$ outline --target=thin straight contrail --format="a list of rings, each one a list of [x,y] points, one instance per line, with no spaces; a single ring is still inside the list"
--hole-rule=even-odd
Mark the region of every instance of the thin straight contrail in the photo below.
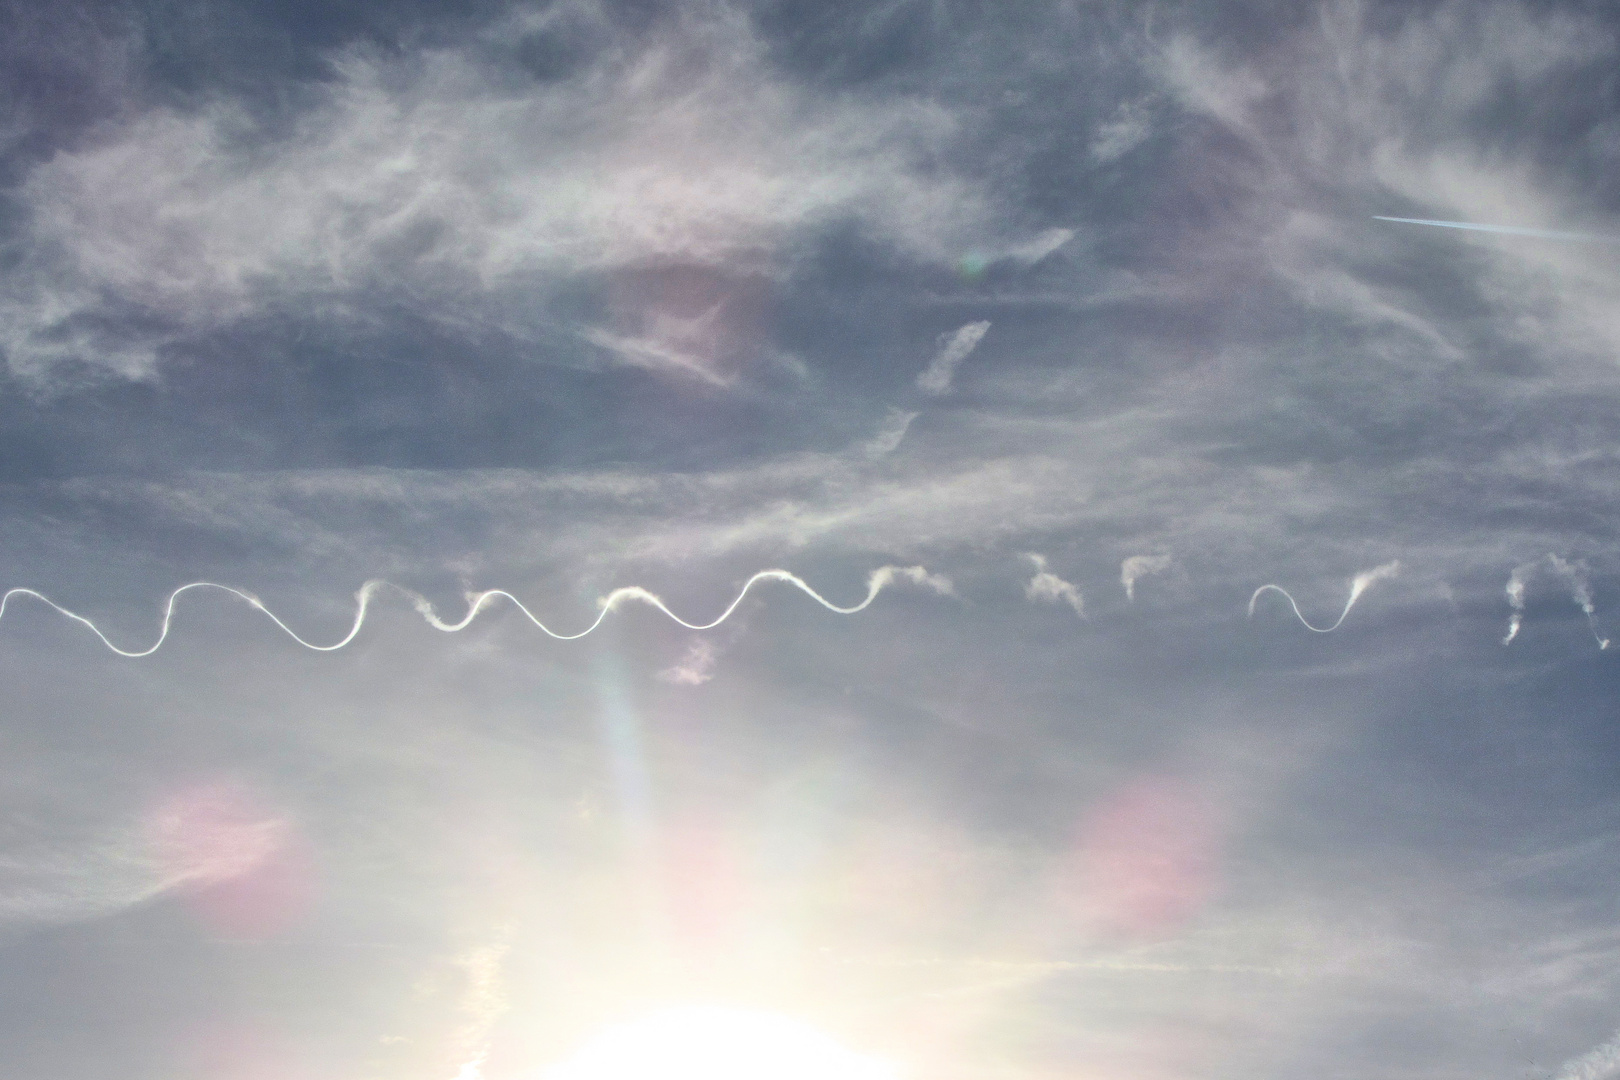
[[[1274,591],[1281,594],[1289,603],[1300,622],[1309,630],[1319,633],[1327,633],[1336,630],[1344,621],[1359,598],[1366,589],[1378,581],[1393,577],[1398,573],[1400,564],[1397,559],[1356,575],[1351,581],[1348,599],[1339,617],[1331,626],[1319,627],[1312,625],[1302,613],[1296,601],[1286,589],[1274,584],[1265,584],[1254,591],[1248,605],[1248,614],[1252,619],[1259,596],[1268,591]]]
[[[750,577],[729,605],[710,622],[691,622],[674,613],[659,596],[640,586],[619,587],[600,599],[597,617],[584,630],[564,634],[550,628],[513,594],[497,589],[466,593],[468,611],[458,622],[443,621],[430,601],[415,591],[378,579],[366,581],[355,594],[357,608],[351,628],[341,639],[331,644],[316,644],[298,634],[251,592],[212,582],[193,582],[175,589],[166,600],[158,639],[144,649],[125,650],[112,642],[90,619],[72,611],[31,588],[13,588],[0,597],[0,620],[14,597],[25,596],[42,602],[60,614],[87,627],[111,651],[122,657],[137,658],[153,655],[169,638],[176,602],[182,594],[199,589],[218,589],[250,604],[300,645],[313,651],[332,652],[349,645],[361,631],[374,594],[385,588],[403,595],[430,626],[447,634],[462,631],[495,599],[507,599],[547,636],[562,641],[576,640],[590,634],[621,604],[633,601],[650,605],[683,627],[698,631],[712,629],[728,619],[758,582],[778,581],[794,586],[834,613],[850,616],[868,607],[883,589],[900,578],[946,596],[954,593],[950,581],[921,567],[882,566],[868,575],[866,596],[858,603],[847,607],[834,604],[793,573],[780,569],[761,570]]]
[[[1373,215],[1373,220],[1448,228],[1566,242],[1599,243],[1620,243],[1620,236],[1523,227],[1428,219],[1416,219]]]

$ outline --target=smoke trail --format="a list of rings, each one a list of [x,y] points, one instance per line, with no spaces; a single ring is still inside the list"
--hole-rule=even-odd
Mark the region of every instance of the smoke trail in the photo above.
[[[1319,633],[1327,633],[1336,630],[1343,622],[1363,592],[1376,582],[1394,577],[1398,574],[1400,566],[1398,559],[1379,566],[1356,575],[1351,581],[1348,599],[1338,619],[1330,626],[1320,628],[1312,625],[1303,615],[1291,594],[1276,584],[1266,584],[1255,590],[1248,604],[1248,614],[1252,619],[1259,597],[1268,590],[1280,593],[1289,603],[1300,622],[1309,630]]]
[[[1085,618],[1083,597],[1077,587],[1047,570],[1047,560],[1042,554],[1026,553],[1026,557],[1032,562],[1038,573],[1026,584],[1025,591],[1026,598],[1034,602],[1067,603],[1080,618]]]
[[[1140,577],[1164,572],[1171,566],[1172,560],[1169,555],[1158,555],[1154,556],[1136,555],[1127,558],[1122,562],[1120,580],[1124,588],[1129,602],[1134,602],[1134,585]]]
[[[1594,604],[1584,561],[1568,561],[1551,553],[1546,558],[1553,572],[1568,582],[1572,601],[1578,606],[1587,619],[1589,629],[1600,650],[1606,650],[1612,642],[1600,634],[1596,624]],[[1506,586],[1506,593],[1511,610],[1508,631],[1503,640],[1504,645],[1510,644],[1516,637],[1522,625],[1527,583],[1540,562],[1522,564],[1513,570]]]
[[[1555,1080],[1611,1080],[1620,1075],[1620,1032],[1616,1032],[1609,1040],[1585,1054],[1564,1063],[1557,1074]]]
[[[14,596],[25,596],[42,602],[60,614],[88,628],[111,651],[123,657],[140,658],[154,654],[168,639],[178,597],[196,589],[216,589],[242,600],[267,617],[298,644],[313,651],[332,652],[349,645],[360,632],[375,594],[386,587],[404,596],[423,619],[435,629],[449,633],[461,631],[498,598],[508,600],[536,627],[555,640],[570,641],[585,637],[598,628],[610,612],[631,601],[647,604],[687,629],[704,631],[725,623],[758,582],[777,581],[792,585],[832,612],[842,615],[856,614],[869,606],[883,589],[899,580],[925,587],[941,595],[955,595],[951,580],[920,567],[882,566],[868,576],[866,597],[847,608],[833,603],[791,572],[780,569],[761,570],[750,577],[730,604],[716,617],[707,623],[690,622],[673,612],[659,596],[640,586],[619,587],[598,601],[598,616],[584,630],[563,634],[550,628],[514,595],[498,588],[464,595],[469,609],[458,622],[445,622],[430,601],[415,591],[377,579],[365,582],[355,595],[357,605],[354,620],[348,632],[334,644],[320,645],[305,639],[287,625],[256,596],[241,589],[210,582],[193,582],[175,589],[166,600],[158,638],[145,649],[126,650],[113,643],[91,620],[70,610],[31,588],[13,588],[0,597],[0,620]]]
[[[1620,236],[1531,228],[1439,220],[1419,219],[1373,215],[1374,220],[1449,228],[1556,241],[1594,243],[1620,243]]]
[[[1504,589],[1511,609],[1508,630],[1502,641],[1503,646],[1510,644],[1520,632],[1525,605],[1525,596],[1527,577],[1536,564],[1530,563],[1514,568]]]
[[[1592,635],[1601,650],[1606,650],[1611,642],[1600,635],[1595,622],[1595,609],[1587,576],[1587,569],[1584,562],[1576,561],[1572,563],[1550,553],[1548,558],[1555,572],[1569,580],[1571,591],[1571,597],[1586,617]]]

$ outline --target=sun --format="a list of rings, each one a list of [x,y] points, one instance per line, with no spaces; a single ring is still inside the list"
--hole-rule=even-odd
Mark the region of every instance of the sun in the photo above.
[[[598,1032],[567,1060],[542,1072],[541,1080],[827,1080],[902,1080],[893,1064],[858,1054],[811,1026],[784,1015],[721,1006],[695,1005],[664,1009],[632,1021],[611,1025]]]

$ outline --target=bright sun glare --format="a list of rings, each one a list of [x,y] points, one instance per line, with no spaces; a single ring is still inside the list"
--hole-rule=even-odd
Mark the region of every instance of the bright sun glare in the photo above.
[[[775,1014],[716,1006],[687,1006],[662,1010],[633,1021],[612,1025],[595,1034],[572,1058],[543,1072],[543,1080],[762,1080],[899,1080],[901,1074],[889,1063],[855,1053],[803,1022]]]

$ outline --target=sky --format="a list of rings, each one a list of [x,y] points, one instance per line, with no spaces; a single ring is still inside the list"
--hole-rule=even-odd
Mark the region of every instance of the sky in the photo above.
[[[1541,2],[878,2],[261,0],[0,3],[0,590],[0,1073],[24,1078],[153,1080],[1219,1080],[1610,1080],[1620,1076],[1620,717],[1620,247],[1620,21],[1609,4]]]

